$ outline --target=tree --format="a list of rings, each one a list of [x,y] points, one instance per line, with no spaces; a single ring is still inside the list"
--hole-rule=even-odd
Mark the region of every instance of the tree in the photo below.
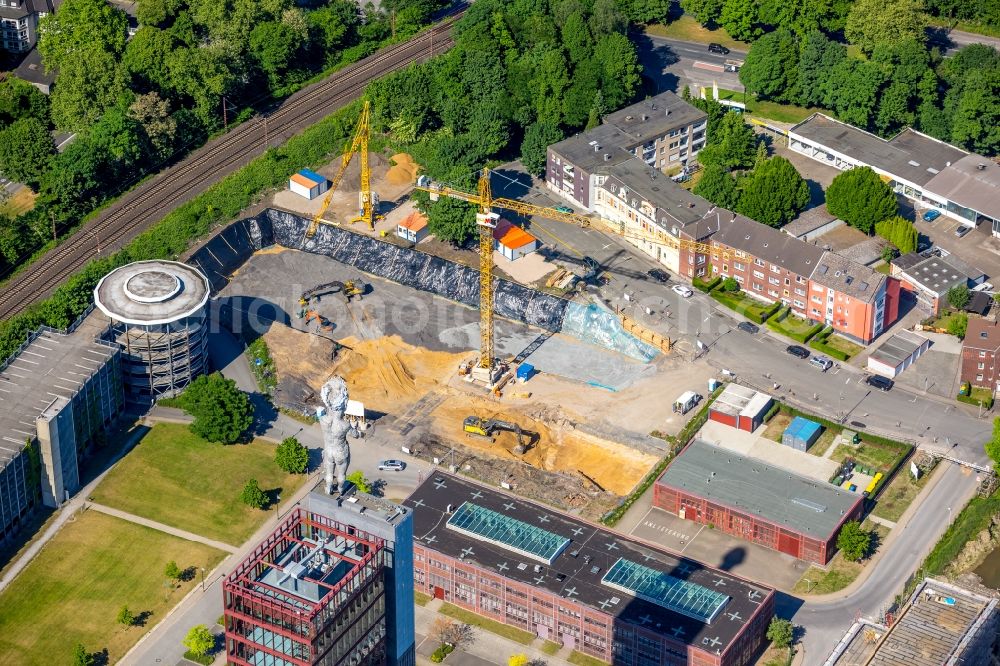
[[[266,494],[260,487],[256,479],[250,478],[245,484],[241,492],[240,497],[241,501],[252,508],[258,509],[262,509],[268,504],[268,498]]]
[[[123,52],[126,44],[128,25],[126,13],[103,0],[66,0],[60,6],[58,12],[43,17],[39,23],[39,40],[38,45],[46,70],[60,70],[68,63],[78,60],[83,54],[94,51],[104,53],[116,58]]]
[[[168,60],[171,53],[182,46],[169,31],[159,29],[146,25],[142,25],[127,45],[122,62],[125,69],[136,86],[142,89],[167,90],[170,84],[169,79]]]
[[[33,118],[48,126],[49,120],[49,111],[48,98],[34,86],[12,75],[8,75],[0,84],[0,127],[25,118]]]
[[[828,108],[833,108],[841,120],[862,127],[868,127],[873,119],[879,99],[879,93],[887,75],[881,67],[872,62],[850,58],[846,58],[838,63],[831,72],[823,102]]]
[[[205,625],[198,624],[191,628],[181,643],[195,656],[202,657],[211,652],[215,646],[215,637]]]
[[[126,627],[132,627],[135,623],[135,616],[127,606],[122,606],[117,615],[117,622]]]
[[[913,223],[906,219],[899,216],[895,216],[875,224],[875,232],[893,245],[903,254],[916,251],[919,239],[919,233]]]
[[[800,55],[797,40],[792,32],[783,27],[775,31],[764,35],[753,44],[743,66],[739,70],[739,78],[749,92],[761,97],[780,101],[793,102],[799,98],[798,64]]]
[[[710,144],[699,153],[698,161],[705,165],[715,164],[732,169],[748,168],[754,163],[756,155],[756,138],[754,132],[739,113],[727,113],[721,117],[716,128],[710,128],[713,133]]]
[[[849,42],[856,45],[866,54],[871,54],[878,44],[897,44],[910,39],[923,42],[924,38],[925,19],[922,13],[920,0],[855,0],[848,15],[844,33]]]
[[[52,120],[57,127],[64,130],[79,131],[92,125],[125,94],[127,89],[125,71],[114,54],[93,48],[85,48],[61,64],[50,97]]]
[[[193,433],[211,442],[234,443],[249,428],[253,420],[253,408],[246,393],[239,390],[233,380],[224,378],[219,372],[199,376],[181,393],[180,400],[181,407],[195,418],[190,427]]]
[[[1000,66],[987,72],[973,71],[966,77],[954,116],[951,137],[954,142],[967,148],[985,154],[993,154],[1000,150],[1000,106],[997,102],[1000,97]]]
[[[279,85],[283,77],[291,64],[302,41],[302,36],[291,26],[281,22],[273,21],[263,23],[255,27],[250,34],[250,48],[251,52],[259,63],[261,68],[267,75],[272,87]]]
[[[739,282],[732,277],[727,277],[722,281],[721,286],[721,290],[728,292],[737,292],[740,290],[740,286]]]
[[[728,171],[718,164],[708,164],[704,169],[693,191],[697,195],[702,197],[715,204],[724,208],[731,209],[736,205],[738,198],[735,179]]]
[[[860,521],[852,520],[844,524],[837,538],[837,548],[842,551],[845,559],[852,562],[857,561],[865,557],[868,552],[871,542],[871,532],[861,529]]]
[[[448,197],[441,197],[437,202],[431,202],[427,199],[425,205],[420,203],[422,197],[416,195],[417,207],[428,216],[428,226],[431,232],[441,240],[460,246],[474,236],[477,229],[475,219],[475,208],[468,203]]]
[[[527,655],[522,653],[520,653],[509,656],[507,662],[507,666],[529,666],[531,663],[531,661]]]
[[[78,643],[73,649],[72,666],[93,666],[94,662],[94,658],[86,649],[83,645]]]
[[[877,222],[896,215],[898,211],[898,205],[895,193],[869,166],[853,168],[836,176],[826,192],[826,201],[829,212],[865,233],[870,234]]]
[[[549,123],[536,122],[527,127],[521,146],[521,161],[527,171],[538,178],[545,174],[547,146],[562,140],[563,135],[556,125]]]
[[[762,31],[758,23],[757,4],[756,0],[725,0],[718,22],[734,39],[747,42],[752,42],[760,36]]]
[[[129,108],[129,116],[141,126],[151,154],[161,159],[167,158],[171,154],[177,134],[177,119],[171,116],[169,102],[163,99],[154,91],[143,95],[138,96]]]
[[[951,306],[958,310],[962,310],[969,302],[971,298],[970,290],[967,285],[961,284],[955,286],[948,290],[947,295],[948,301]]]
[[[791,621],[774,616],[769,624],[766,635],[767,639],[771,641],[774,646],[778,648],[787,648],[791,645],[794,634],[794,628]]]
[[[309,458],[309,453],[307,448],[303,445],[294,437],[288,437],[281,442],[276,449],[275,461],[279,468],[287,473],[302,474],[308,470]]]
[[[594,58],[602,67],[601,88],[606,104],[611,108],[619,108],[632,99],[640,84],[642,68],[634,45],[626,36],[619,34],[611,34],[601,38],[595,47]]]
[[[456,648],[470,644],[475,639],[474,630],[470,625],[462,623],[443,617],[439,617],[433,623],[429,634],[432,640],[444,644],[448,644]]]
[[[656,22],[663,22],[667,20],[670,9],[670,0],[617,0],[617,4],[622,14],[629,20],[634,23],[645,24]]]
[[[777,156],[765,160],[760,167],[754,169],[741,184],[737,210],[748,217],[773,227],[780,227],[794,218],[806,207],[810,199],[808,185],[790,162],[783,157]]]
[[[717,22],[721,14],[725,0],[681,0],[680,3],[685,13],[690,15],[703,25],[706,25],[710,23]]]
[[[355,485],[359,491],[366,493],[371,493],[373,483],[364,474],[362,470],[355,470],[346,476],[346,480]]]
[[[1000,417],[994,418],[992,438],[984,444],[986,454],[993,460],[995,469],[1000,470]]]
[[[618,34],[625,32],[627,22],[618,7],[616,0],[594,0],[590,22],[591,28],[595,36],[599,35]]]
[[[56,150],[52,137],[43,123],[34,117],[26,117],[17,121],[0,131],[0,172],[10,180],[26,184],[34,189],[38,189],[38,184]]]
[[[171,560],[166,564],[164,573],[167,578],[173,581],[179,581],[183,573],[175,561]]]

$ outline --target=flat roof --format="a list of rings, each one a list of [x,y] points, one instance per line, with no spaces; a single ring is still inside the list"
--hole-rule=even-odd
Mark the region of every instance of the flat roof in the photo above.
[[[979,630],[977,624],[984,620],[986,615],[995,612],[997,600],[935,579],[925,579],[911,598],[907,606],[888,632],[867,664],[871,666],[940,666],[961,655],[963,638]]]
[[[601,125],[586,132],[570,137],[550,146],[549,150],[574,166],[590,173],[602,168],[614,165],[633,158],[633,155],[622,147],[629,139],[625,133],[612,125]]]
[[[836,120],[820,113],[816,113],[790,129],[788,134],[795,134],[816,144],[826,147],[872,167],[920,186],[925,185],[950,165],[967,155],[965,151],[929,136],[908,128],[887,140],[848,124]]]
[[[828,211],[825,204],[823,204],[804,211],[792,221],[782,227],[781,231],[794,237],[799,238],[828,224],[838,219]]]
[[[765,409],[772,400],[772,396],[765,394],[754,389],[730,382],[711,405],[712,410],[731,415],[748,416],[755,416]]]
[[[667,91],[641,101],[605,116],[604,123],[615,127],[628,136],[627,142],[621,145],[629,149],[663,136],[672,130],[685,127],[702,120],[707,120],[707,113],[685,101],[674,93]]]
[[[9,358],[4,365],[0,365],[0,467],[4,466],[23,449],[27,439],[36,437],[36,420],[55,399],[69,399],[119,350],[118,346],[111,343],[97,340],[111,323],[104,315],[95,311],[87,317],[70,333],[61,333],[47,327],[39,329],[37,336],[19,353]]]
[[[948,290],[957,285],[966,284],[971,277],[947,257],[940,257],[932,256],[919,263],[904,270],[904,277],[910,281],[915,282],[924,288],[935,293],[939,296],[944,295]]]
[[[958,204],[995,219],[1000,219],[1000,165],[987,158],[974,154],[969,154],[954,162],[926,184],[927,190]]]
[[[454,475],[435,470],[403,503],[413,509],[414,541],[427,548],[495,572],[507,578],[583,604],[621,620],[658,632],[669,638],[712,653],[725,651],[773,590],[662,549],[626,537],[586,521]],[[534,542],[553,545],[558,551],[548,565],[508,545],[499,530],[525,523],[552,536]],[[478,536],[469,529],[457,530],[449,526],[461,507],[471,505],[499,516],[494,531],[480,530],[486,536]]]
[[[890,262],[892,265],[904,271],[918,265],[927,259],[914,251],[897,257]]]
[[[763,519],[815,539],[826,540],[831,536],[847,514],[863,499],[860,495],[848,492],[830,484],[803,477],[760,460],[743,456],[697,438],[678,455],[656,482]]]
[[[869,356],[874,359],[892,367],[896,367],[902,363],[929,340],[912,332],[903,330],[888,338],[883,344]]]
[[[196,268],[179,262],[155,260],[130,263],[116,269],[102,278],[94,289],[95,305],[108,316],[123,323],[141,325],[157,325],[176,321],[195,314],[207,303],[210,293],[210,285],[204,274]]]

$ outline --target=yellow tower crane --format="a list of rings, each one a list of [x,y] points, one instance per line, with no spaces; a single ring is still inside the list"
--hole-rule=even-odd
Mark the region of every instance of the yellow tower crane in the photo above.
[[[685,249],[704,254],[719,253],[728,256],[728,252],[704,243],[680,238],[656,229],[633,234],[626,229],[624,222],[617,223],[603,218],[563,212],[551,207],[545,207],[505,198],[492,198],[489,168],[483,168],[478,183],[478,193],[467,192],[430,181],[418,181],[416,189],[428,192],[432,201],[444,196],[466,201],[480,207],[476,217],[479,230],[480,267],[480,326],[481,344],[477,368],[487,378],[487,383],[492,384],[495,364],[493,334],[494,330],[493,291],[493,234],[499,215],[493,212],[493,208],[510,210],[526,216],[536,216],[586,227],[593,227],[624,238],[631,238],[668,246],[674,249]]]
[[[319,211],[314,215],[306,232],[306,238],[312,238],[321,223],[328,223],[323,217],[328,209],[334,194],[343,178],[354,155],[360,154],[360,212],[358,216],[351,219],[350,222],[364,222],[373,230],[375,221],[383,218],[376,213],[377,197],[371,190],[371,182],[368,149],[370,133],[370,102],[365,100],[355,130],[352,141],[343,154],[340,167],[333,179]]]

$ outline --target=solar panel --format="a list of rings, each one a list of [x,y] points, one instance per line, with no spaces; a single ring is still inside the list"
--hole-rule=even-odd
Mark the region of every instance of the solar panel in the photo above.
[[[620,557],[602,579],[602,583],[664,608],[705,623],[710,624],[727,603],[731,597],[697,584],[682,580],[665,573]]]
[[[474,537],[485,540],[523,555],[550,565],[569,543],[569,539],[511,517],[496,512],[470,502],[464,502],[447,521],[447,527]]]

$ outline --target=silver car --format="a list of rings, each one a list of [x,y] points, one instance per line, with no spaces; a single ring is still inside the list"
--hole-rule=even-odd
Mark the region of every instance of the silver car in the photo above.
[[[381,461],[378,466],[378,471],[401,471],[405,469],[406,465],[404,461],[393,459]]]

